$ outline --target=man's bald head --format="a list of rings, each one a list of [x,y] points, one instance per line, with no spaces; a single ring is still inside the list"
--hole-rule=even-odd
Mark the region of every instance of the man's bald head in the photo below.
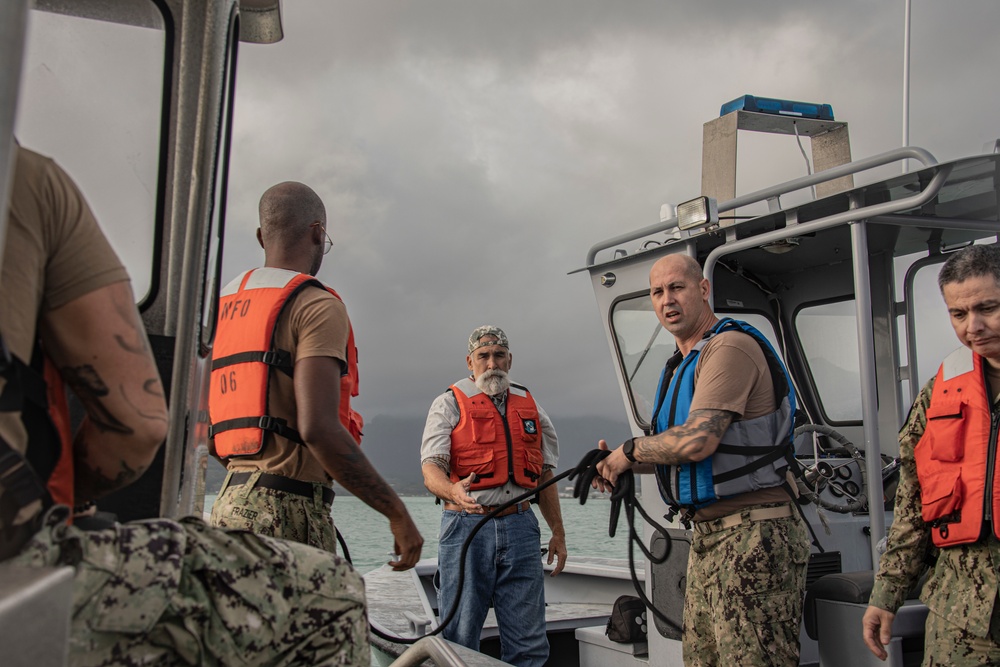
[[[655,263],[651,270],[651,274],[656,271],[662,271],[668,269],[672,271],[680,271],[686,277],[695,282],[701,281],[704,277],[701,267],[694,258],[686,254],[680,253],[675,253],[662,258]]]
[[[306,236],[311,225],[317,221],[326,226],[326,213],[324,204],[317,194],[309,187],[301,183],[289,181],[272,186],[262,196],[259,203],[259,215],[262,240],[265,247],[276,244],[285,248],[296,245]]]

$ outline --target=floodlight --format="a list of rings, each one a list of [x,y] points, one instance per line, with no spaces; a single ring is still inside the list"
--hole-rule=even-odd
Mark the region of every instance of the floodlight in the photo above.
[[[717,224],[719,220],[717,201],[712,197],[702,196],[677,205],[677,216],[679,229],[686,230]]]

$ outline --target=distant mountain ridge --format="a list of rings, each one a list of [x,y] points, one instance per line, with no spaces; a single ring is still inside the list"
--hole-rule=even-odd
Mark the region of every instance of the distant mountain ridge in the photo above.
[[[402,495],[425,494],[420,467],[419,450],[426,416],[415,416],[378,416],[366,423],[362,448],[380,474]],[[575,466],[588,450],[595,449],[600,438],[607,439],[612,449],[632,435],[624,418],[619,420],[596,416],[564,416],[550,415],[559,437],[560,451],[559,473]],[[213,493],[220,487],[225,475],[225,469],[213,461],[208,470],[207,489]],[[345,491],[338,487],[338,493]]]

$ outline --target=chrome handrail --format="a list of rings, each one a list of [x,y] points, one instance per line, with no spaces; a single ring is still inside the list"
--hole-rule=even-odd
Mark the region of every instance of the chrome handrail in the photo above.
[[[466,667],[466,664],[446,641],[437,636],[427,636],[418,641],[401,654],[391,663],[391,667],[415,667],[421,664],[425,659],[431,659],[440,667]]]
[[[758,202],[824,182],[906,159],[916,159],[926,166],[934,166],[938,164],[936,158],[926,150],[918,147],[904,147],[885,152],[871,157],[842,165],[735,198],[719,204],[718,209],[720,213]],[[677,227],[677,217],[596,243],[588,252],[586,267],[591,268],[598,252],[656,233],[667,231]]]
[[[705,261],[703,269],[704,276],[711,281],[716,263],[721,256],[773,242],[822,230],[841,225],[921,207],[936,196],[952,171],[953,165],[943,165],[923,190],[906,198],[852,209],[804,223],[796,224],[719,246],[710,252]],[[906,226],[901,219],[896,218],[893,223]],[[914,221],[911,226],[921,226],[921,221]],[[709,297],[714,300],[714,294]]]

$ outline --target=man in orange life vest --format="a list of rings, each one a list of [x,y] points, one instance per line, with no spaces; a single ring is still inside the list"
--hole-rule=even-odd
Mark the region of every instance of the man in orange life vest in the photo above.
[[[1000,422],[1000,247],[975,245],[954,253],[943,265],[938,280],[956,335],[963,346],[946,357],[938,371],[920,392],[899,435],[901,467],[893,522],[863,622],[863,638],[872,652],[884,661],[894,615],[928,565],[932,568],[920,596],[930,611],[925,624],[925,665],[1000,665],[1000,538],[1000,478],[997,451]]]
[[[439,608],[443,618],[456,603],[462,544],[478,522],[497,506],[551,479],[558,462],[558,441],[553,425],[525,388],[509,382],[507,375],[512,362],[507,335],[495,325],[478,327],[469,338],[467,364],[472,375],[455,383],[432,403],[426,422],[420,456],[426,489],[445,502],[441,526],[438,565],[440,575]],[[527,500],[502,511],[472,541],[465,562],[463,586],[456,614],[443,633],[445,638],[476,650],[491,601],[500,627],[501,659],[518,667],[543,665],[549,653],[545,632],[543,571],[541,563],[539,526]],[[563,570],[567,553],[557,490],[551,485],[538,494],[538,504],[552,534],[548,551],[548,564],[557,559],[552,577]]]
[[[260,199],[258,241],[265,251],[265,266],[242,273],[220,292],[219,325],[214,346],[210,407],[215,455],[226,462],[229,471],[212,511],[211,524],[290,539],[333,551],[337,547],[331,513],[333,480],[388,518],[394,539],[395,569],[409,569],[418,561],[423,541],[405,506],[360,450],[361,417],[350,408],[351,395],[357,395],[358,373],[353,334],[344,304],[336,293],[314,277],[332,244],[326,229],[326,209],[315,191],[300,183],[285,182],[268,189]]]
[[[238,656],[252,656],[256,665],[367,665],[369,660],[363,579],[343,560],[325,551],[243,532],[209,529],[200,518],[154,519],[85,529],[69,522],[69,505],[93,500],[133,482],[147,469],[167,431],[167,409],[159,377],[126,273],[74,182],[52,160],[17,147],[0,286],[3,340],[15,359],[31,360],[33,347],[44,352],[82,404],[87,417],[71,435],[62,383],[47,373],[43,383],[14,359],[0,371],[0,560],[8,577],[19,568],[72,566],[73,593],[68,651],[73,665],[164,664],[226,664]],[[48,410],[54,423],[47,428],[36,419],[38,408]],[[11,390],[21,390],[20,408],[9,402]]]

